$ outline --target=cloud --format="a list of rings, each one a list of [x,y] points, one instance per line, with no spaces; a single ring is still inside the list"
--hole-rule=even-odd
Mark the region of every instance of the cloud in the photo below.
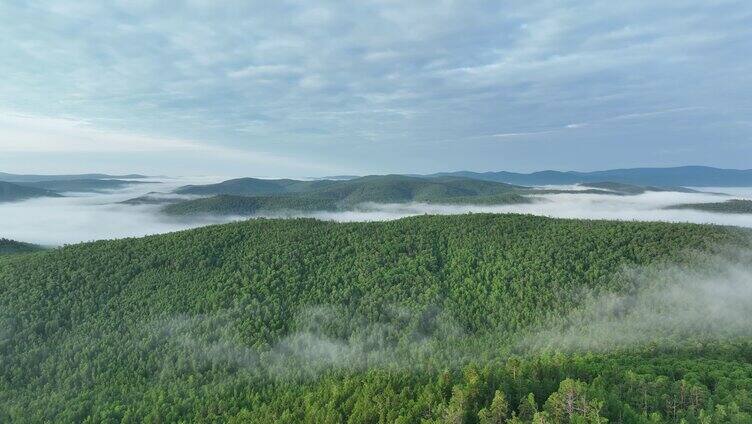
[[[664,209],[668,206],[685,203],[716,202],[731,198],[752,199],[752,191],[748,188],[705,188],[710,192],[730,191],[729,197],[706,193],[650,192],[634,196],[583,194],[559,194],[537,195],[535,203],[511,205],[447,205],[418,203],[384,204],[369,203],[360,205],[353,210],[338,212],[306,212],[292,211],[252,216],[203,217],[177,221],[161,215],[158,206],[149,205],[137,206],[122,205],[118,202],[153,192],[167,192],[179,186],[192,183],[203,184],[221,181],[223,177],[207,177],[200,179],[156,179],[157,184],[137,185],[110,193],[71,197],[35,199],[21,202],[0,204],[0,233],[3,237],[48,245],[56,245],[107,238],[119,238],[167,232],[210,224],[260,217],[273,218],[291,218],[302,217],[343,222],[382,221],[427,214],[506,213],[520,213],[561,218],[569,218],[679,222],[730,225],[752,228],[752,214],[725,214],[688,210]],[[551,188],[575,189],[583,187],[552,187]]]
[[[75,119],[42,117],[8,113],[0,114],[0,151],[11,152],[150,152],[182,150],[210,150],[214,147],[191,141],[168,138],[162,138],[106,131],[95,128],[87,121]]]
[[[622,166],[658,146],[670,149],[681,143],[695,148],[676,157],[683,162],[706,162],[712,153],[719,163],[736,163],[750,147],[748,143],[719,149],[706,143],[709,138],[748,140],[752,131],[748,126],[727,123],[745,121],[752,88],[747,81],[752,61],[737,52],[750,49],[752,5],[742,1],[707,2],[695,1],[667,4],[639,1],[616,5],[581,1],[511,2],[363,2],[345,9],[334,3],[266,3],[233,1],[221,6],[201,0],[176,4],[118,2],[109,7],[66,4],[52,0],[33,3],[5,2],[0,9],[7,22],[1,27],[0,64],[0,107],[39,116],[77,116],[97,124],[113,118],[131,133],[180,140],[208,140],[207,144],[271,152],[281,157],[312,153],[365,169],[420,171],[414,167],[513,168],[547,167],[560,168],[570,162],[580,168]],[[560,129],[577,130],[544,134],[557,145],[550,157],[542,159],[531,147],[514,146],[525,133]],[[694,112],[702,119],[684,120],[667,112],[644,121],[632,120],[625,135],[626,122],[610,121],[610,125],[586,125],[619,116],[702,106]],[[479,134],[504,134],[511,143],[460,146],[464,140]],[[590,146],[618,149],[622,137],[628,137],[635,156],[603,154]],[[462,156],[433,140],[445,140],[471,151]],[[373,110],[412,110],[410,115],[367,113]],[[249,129],[249,121],[265,123]]]
[[[275,165],[289,169],[304,169],[310,172],[327,171],[331,169],[324,164],[298,159],[293,157],[263,152],[255,152],[249,149],[232,147],[206,142],[166,137],[158,137],[119,131],[101,129],[87,121],[74,118],[57,118],[26,115],[10,112],[0,113],[0,152],[15,153],[111,153],[141,153],[182,152],[201,155],[203,158],[220,162],[228,160],[241,161],[253,164]]]

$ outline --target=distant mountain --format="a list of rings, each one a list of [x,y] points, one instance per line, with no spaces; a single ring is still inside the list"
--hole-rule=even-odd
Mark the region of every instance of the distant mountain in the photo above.
[[[98,174],[100,173],[84,174],[56,175],[43,175],[21,174],[12,174],[0,172],[0,181],[11,182],[31,182],[69,180],[82,180],[117,179],[139,179],[148,178],[147,176],[136,174],[118,175]]]
[[[752,214],[752,200],[732,199],[724,202],[701,203],[683,204],[675,205],[667,207],[666,209],[688,209],[708,212],[742,214]]]
[[[16,184],[25,186],[50,190],[61,192],[97,192],[117,189],[136,184],[150,184],[151,182],[138,181],[115,179],[73,179],[67,180],[48,180],[33,182],[20,182]]]
[[[217,184],[184,186],[178,189],[172,194],[200,196],[204,198],[183,201],[179,199],[149,196],[129,200],[123,203],[134,204],[171,204],[162,210],[171,215],[251,215],[259,213],[280,211],[351,210],[358,205],[366,203],[402,203],[415,202],[439,204],[498,205],[529,203],[535,201],[535,196],[543,194],[564,194],[635,195],[647,192],[696,192],[682,187],[668,187],[648,186],[607,181],[579,183],[583,190],[561,190],[536,188],[485,180],[453,176],[439,176],[427,177],[396,175],[363,176],[349,180],[326,180],[304,181],[284,179],[278,180],[267,180],[252,178],[242,178],[225,181]]]
[[[360,177],[349,180],[320,180],[310,181],[288,180],[266,180],[251,178],[240,178],[209,185],[181,187],[174,192],[183,195],[213,196],[212,197],[183,201],[166,206],[162,211],[171,215],[239,215],[243,216],[284,211],[308,212],[315,211],[352,210],[356,205],[366,203],[401,203],[412,202],[458,204],[503,204],[526,203],[532,200],[516,192],[528,188],[501,183],[455,177],[444,177],[428,178],[397,175]],[[130,199],[129,204],[149,203],[149,199]]]
[[[280,179],[272,180],[253,178],[239,178],[225,181],[216,184],[202,185],[190,185],[181,187],[174,191],[176,194],[197,195],[219,195],[221,194],[243,196],[253,196],[286,194],[307,191],[333,183],[336,181],[327,180],[305,181],[286,179]]]
[[[698,191],[681,187],[666,187],[644,186],[613,182],[595,182],[591,183],[581,183],[580,186],[609,191],[617,194],[628,195],[632,195],[641,194],[647,192],[668,192],[697,193]]]
[[[40,197],[60,197],[60,195],[52,191],[33,187],[29,187],[7,182],[0,181],[0,202],[8,202],[17,201]]]
[[[543,171],[526,174],[502,171],[481,173],[465,171],[433,174],[430,177],[443,176],[454,176],[524,185],[563,185],[606,181],[637,185],[670,187],[683,186],[714,187],[752,186],[752,169],[748,170],[722,169],[702,166],[685,166],[668,168],[642,168],[620,169],[590,172],[562,171]]]
[[[152,184],[151,182],[141,181],[118,180],[102,179],[104,180],[90,179],[82,179],[80,180],[52,180],[29,182],[20,182],[16,184],[25,186],[39,188],[61,192],[61,191],[78,192],[96,192],[109,190],[113,190],[136,184]]]
[[[335,201],[341,206],[369,202],[394,203],[416,201],[430,202],[459,197],[496,195],[526,188],[502,183],[455,177],[446,177],[426,178],[395,175],[361,177],[349,180],[326,180],[304,181],[284,179],[280,180],[267,180],[252,178],[242,178],[225,181],[217,184],[184,186],[178,189],[174,193],[209,196],[216,195],[251,196],[302,196],[310,198],[327,199]]]
[[[128,205],[161,205],[181,202],[186,200],[185,196],[178,195],[171,193],[150,192],[141,196],[125,200],[117,203]]]

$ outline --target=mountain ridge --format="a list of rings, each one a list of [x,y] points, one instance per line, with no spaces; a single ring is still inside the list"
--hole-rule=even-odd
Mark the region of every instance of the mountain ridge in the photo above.
[[[608,181],[620,183],[654,186],[672,186],[719,187],[752,186],[752,169],[730,169],[691,165],[675,167],[651,167],[623,168],[589,172],[545,170],[528,173],[520,173],[505,171],[497,171],[481,172],[465,171],[443,172],[425,175],[426,177],[449,176],[455,176],[524,185],[566,185],[584,183]]]

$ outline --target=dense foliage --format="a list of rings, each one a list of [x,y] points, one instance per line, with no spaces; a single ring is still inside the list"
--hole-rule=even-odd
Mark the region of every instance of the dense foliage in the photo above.
[[[214,197],[181,201],[146,196],[129,200],[124,203],[143,204],[173,203],[162,210],[170,215],[234,215],[245,216],[286,211],[306,212],[321,211],[350,210],[364,203],[398,203],[413,202],[455,204],[503,204],[526,203],[532,201],[524,195],[533,192],[525,188],[499,183],[452,177],[422,178],[394,175],[361,177],[350,180],[319,180],[315,181],[281,180],[265,180],[250,178],[241,178],[203,186],[186,186],[176,190],[176,194],[204,195],[219,194]]]
[[[176,202],[163,198],[142,197],[128,200],[127,204],[152,204],[169,203],[162,210],[165,214],[176,216],[207,215],[222,216],[284,215],[286,213],[343,211],[367,207],[367,205],[343,204],[334,199],[303,196],[245,196],[219,195],[206,198],[201,198]],[[528,203],[532,202],[531,198],[515,193],[505,193],[494,195],[464,196],[429,200],[425,200],[426,203],[438,203],[448,205],[498,205]]]
[[[712,252],[719,247],[749,248],[749,233],[732,228],[678,224],[577,221],[517,215],[420,216],[391,222],[346,224],[308,220],[254,220],[150,237],[80,244],[33,255],[0,257],[0,422],[330,422],[571,423],[630,422],[746,423],[752,421],[752,346],[746,338],[676,340],[598,352],[545,353],[516,348],[515,340],[540,325],[562,323],[585,302],[585,293],[629,293],[639,289],[624,273],[625,266],[667,262],[690,265],[703,260],[695,252]]]
[[[378,202],[385,203],[419,201],[429,201],[463,196],[496,195],[509,192],[522,187],[500,183],[452,177],[434,178],[424,178],[394,175],[360,177],[350,180],[318,180],[314,181],[282,180],[267,180],[248,178],[230,180],[215,184],[196,186],[186,186],[175,190],[179,194],[208,195],[226,194],[242,196],[299,195],[304,197],[335,200],[342,205],[350,205],[366,202]]]
[[[189,200],[166,206],[163,211],[170,215],[214,215],[241,216],[288,211],[316,211],[337,210],[336,202],[329,199],[321,199],[305,197],[275,196],[249,196],[217,195],[212,197]]]
[[[3,238],[0,238],[0,254],[7,254],[26,253],[38,251],[43,249],[41,247],[36,245]]]
[[[747,214],[752,214],[752,200],[734,199],[733,199],[722,202],[700,203],[684,204],[670,206],[669,209],[687,209],[711,212],[724,213]]]

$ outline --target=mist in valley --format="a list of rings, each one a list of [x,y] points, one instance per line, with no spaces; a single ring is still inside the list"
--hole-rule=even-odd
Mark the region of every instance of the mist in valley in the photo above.
[[[580,193],[540,194],[531,195],[532,203],[501,205],[449,205],[418,203],[383,204],[367,203],[358,205],[351,210],[306,212],[286,211],[245,216],[204,216],[176,218],[160,213],[161,204],[126,205],[119,202],[149,194],[153,198],[187,199],[196,198],[171,193],[175,188],[188,184],[204,184],[222,181],[221,177],[197,178],[156,178],[148,180],[152,184],[137,184],[121,189],[96,193],[64,193],[66,197],[56,198],[39,198],[18,202],[0,203],[0,237],[49,246],[55,246],[102,239],[132,237],[171,232],[213,224],[256,218],[311,218],[341,222],[382,221],[427,214],[506,213],[519,213],[561,218],[571,218],[681,222],[752,227],[752,215],[714,213],[692,210],[673,210],[664,208],[673,205],[687,203],[719,202],[733,198],[752,199],[752,188],[704,188],[702,193],[662,192],[647,192],[632,196]],[[582,190],[582,186],[546,186],[545,189]]]

